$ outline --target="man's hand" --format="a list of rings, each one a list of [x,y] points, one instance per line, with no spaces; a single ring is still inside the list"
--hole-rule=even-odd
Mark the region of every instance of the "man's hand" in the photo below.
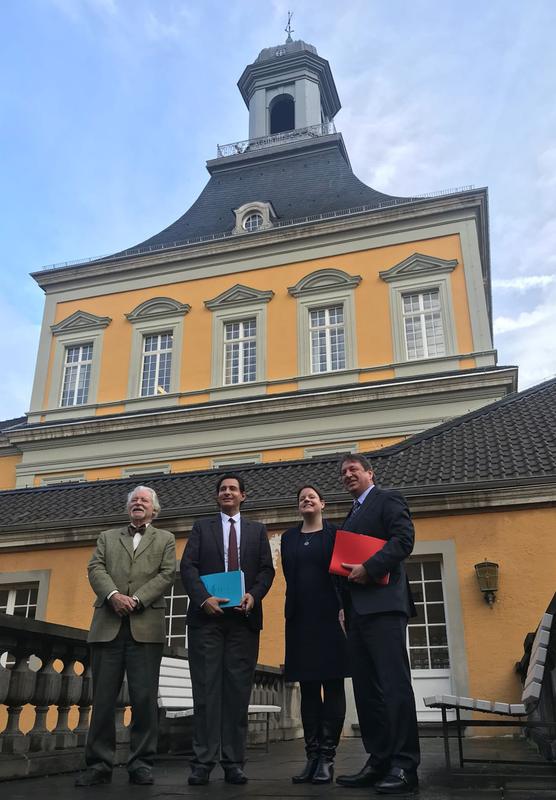
[[[369,576],[363,565],[364,564],[352,564],[342,563],[342,567],[350,571],[350,575],[346,577],[348,577],[348,581],[360,584],[366,584],[370,582]]]
[[[117,592],[111,596],[108,601],[111,605],[113,610],[118,616],[123,617],[127,616],[135,610],[137,606],[137,601],[131,597],[118,592]]]
[[[236,610],[243,613],[244,613],[247,617],[254,606],[254,598],[250,593],[246,593],[243,597],[238,607],[236,607]]]
[[[213,615],[223,614],[224,612],[220,605],[229,602],[228,598],[223,598],[212,596],[206,599],[202,605],[203,610],[210,616]]]

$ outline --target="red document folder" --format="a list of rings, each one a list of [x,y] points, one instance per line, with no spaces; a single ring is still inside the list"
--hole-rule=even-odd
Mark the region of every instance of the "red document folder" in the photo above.
[[[336,531],[335,543],[328,572],[346,577],[350,574],[348,570],[344,569],[341,565],[342,563],[357,564],[361,564],[377,553],[385,544],[385,540],[371,536],[341,530]],[[389,582],[389,574],[387,574],[375,582],[382,585],[387,585]]]

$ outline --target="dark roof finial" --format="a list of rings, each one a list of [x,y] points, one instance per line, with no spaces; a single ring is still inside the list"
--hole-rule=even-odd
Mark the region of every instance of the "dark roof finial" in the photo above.
[[[288,43],[292,43],[293,41],[291,36],[291,33],[295,31],[291,28],[291,20],[293,16],[293,12],[288,11],[288,16],[287,25],[285,29],[285,31],[288,35],[286,40],[286,44]]]

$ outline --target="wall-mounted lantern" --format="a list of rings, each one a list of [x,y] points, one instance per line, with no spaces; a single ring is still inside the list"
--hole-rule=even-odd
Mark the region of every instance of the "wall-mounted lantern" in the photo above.
[[[490,562],[486,560],[475,565],[476,574],[480,589],[483,594],[485,600],[491,608],[496,600],[496,593],[498,589],[499,567],[498,563]]]

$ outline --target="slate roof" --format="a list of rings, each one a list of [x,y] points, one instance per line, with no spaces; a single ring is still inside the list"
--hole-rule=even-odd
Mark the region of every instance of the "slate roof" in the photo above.
[[[26,416],[20,416],[22,417],[13,418],[1,421],[0,422],[0,432],[3,432],[10,428],[21,425],[26,422],[27,418]]]
[[[556,479],[556,378],[411,437],[401,443],[370,453],[380,486],[395,486],[411,497],[424,493],[445,492],[449,490],[551,480]],[[214,506],[215,470],[168,475],[14,490],[0,492],[0,531],[17,527],[51,526],[99,521],[106,524],[108,518],[122,516],[126,494],[140,482],[152,486],[159,495],[163,510],[160,518],[210,513]],[[316,481],[330,502],[347,500],[339,482],[337,456],[247,466],[237,470],[244,476],[248,490],[247,508],[281,507],[293,505],[297,488],[304,480]]]
[[[197,199],[185,214],[161,232],[122,253],[132,255],[135,249],[168,246],[204,236],[229,233],[235,226],[234,210],[249,202],[270,202],[279,220],[293,220],[316,214],[347,209],[364,205],[378,207],[381,203],[405,200],[375,190],[362,183],[353,173],[341,150],[339,136],[333,136],[329,147],[322,147],[322,139],[313,148],[289,154],[284,158],[275,158],[271,148],[265,152],[268,158],[240,162],[235,168],[215,171]]]

